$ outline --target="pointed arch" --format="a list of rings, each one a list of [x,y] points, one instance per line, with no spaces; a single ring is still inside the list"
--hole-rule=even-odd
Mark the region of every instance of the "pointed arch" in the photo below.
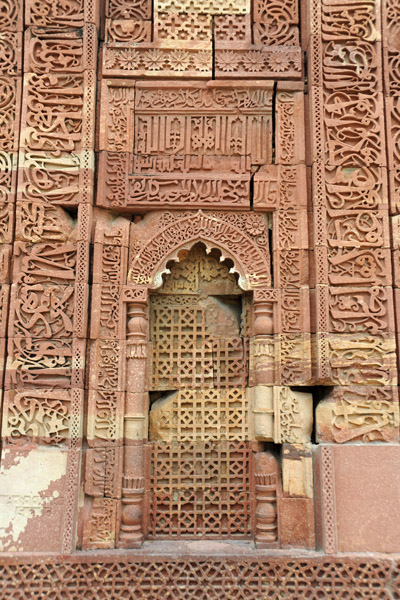
[[[178,253],[184,249],[188,250],[201,241],[209,252],[214,248],[221,252],[221,260],[231,259],[233,266],[230,271],[238,274],[240,288],[246,291],[261,287],[269,287],[271,282],[267,216],[257,213],[240,213],[204,212],[200,210],[195,212],[177,213],[153,213],[146,216],[141,223],[132,225],[131,238],[131,256],[128,283],[147,286],[151,289],[156,289],[162,285],[162,276],[169,271],[166,264],[172,260],[179,261]]]

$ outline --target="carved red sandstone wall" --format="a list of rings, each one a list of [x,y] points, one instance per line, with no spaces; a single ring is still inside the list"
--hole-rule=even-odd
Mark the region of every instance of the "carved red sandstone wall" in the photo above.
[[[325,554],[350,551],[399,552],[398,507],[399,408],[396,354],[399,316],[400,190],[400,12],[394,0],[313,0],[282,2],[271,0],[123,0],[58,2],[51,0],[6,1],[0,12],[1,139],[0,158],[1,263],[0,346],[3,385],[0,490],[0,547],[3,552],[71,553],[78,549],[138,548],[146,538],[177,537],[173,504],[167,519],[160,511],[167,495],[176,493],[172,476],[165,490],[165,471],[186,465],[191,474],[200,455],[213,462],[216,439],[226,453],[212,464],[218,478],[225,468],[243,479],[232,493],[229,524],[214,524],[215,538],[227,533],[246,514],[238,528],[263,548],[315,548],[314,514],[318,546]],[[204,411],[204,389],[213,388],[213,403],[240,398],[248,414],[226,446],[214,432],[212,449],[195,436],[173,443],[148,438],[151,392],[173,388],[154,383],[155,344],[160,342],[149,325],[155,294],[191,248],[204,248],[236,277],[233,295],[242,296],[241,334],[229,351],[218,340],[211,343],[212,385],[208,384],[205,345],[196,359],[202,379],[174,389]],[[258,558],[237,568],[249,573],[242,589],[265,594]],[[184,330],[178,349],[170,348],[170,363],[179,370],[186,341]],[[374,580],[389,585],[389,563],[374,567]],[[359,584],[368,597],[395,597],[396,592],[371,590],[371,583]],[[208,577],[196,562],[193,590]],[[139,571],[145,564],[153,578],[158,570],[138,553]],[[6,594],[17,597],[8,566]],[[318,404],[313,416],[306,396],[311,390]],[[331,562],[338,578],[348,584],[337,562]],[[242,378],[232,384],[229,363]],[[222,580],[237,591],[221,565]],[[272,443],[280,456],[279,465],[269,450]],[[138,572],[140,585],[148,586],[146,577]],[[197,531],[192,521],[180,529]],[[367,489],[361,502],[356,497],[359,489]],[[164,593],[152,586],[155,599]],[[19,565],[16,578],[26,577]],[[209,529],[215,516],[207,516]]]

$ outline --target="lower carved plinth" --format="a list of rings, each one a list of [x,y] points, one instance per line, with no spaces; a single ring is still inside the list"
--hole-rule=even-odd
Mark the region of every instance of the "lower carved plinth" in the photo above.
[[[249,600],[293,598],[325,598],[331,600],[343,600],[351,597],[371,600],[386,599],[398,600],[400,596],[398,573],[400,564],[391,558],[374,557],[370,555],[358,555],[330,557],[319,554],[312,554],[299,556],[259,551],[254,552],[242,546],[228,551],[224,544],[223,555],[214,559],[206,556],[204,547],[185,551],[182,545],[168,553],[155,543],[144,544],[144,550],[113,554],[108,552],[92,554],[81,553],[71,556],[42,556],[36,558],[0,557],[0,599],[29,600],[61,598],[65,600],[93,600],[105,597],[109,600],[134,598],[188,600],[232,599]]]

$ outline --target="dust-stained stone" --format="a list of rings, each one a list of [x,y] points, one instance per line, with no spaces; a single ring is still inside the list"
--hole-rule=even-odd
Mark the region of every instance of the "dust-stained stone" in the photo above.
[[[127,587],[138,596],[213,599],[214,595],[248,598],[306,596],[385,598],[397,596],[393,562],[376,554],[399,552],[398,508],[400,287],[400,11],[395,0],[369,1],[311,0],[5,0],[0,11],[0,396],[1,402],[0,549],[16,567],[11,585],[7,571],[4,595],[17,600],[45,594],[119,597]],[[108,561],[112,583],[98,575],[103,559],[90,553],[65,561],[48,585],[34,553],[60,554],[120,548]],[[271,559],[270,551],[290,549],[291,563],[282,554]],[[342,552],[371,553],[362,562]],[[18,565],[32,554],[32,572]]]
[[[314,495],[313,490],[313,473],[312,448],[310,443],[306,444],[284,444],[282,451],[282,475],[283,493],[285,497],[300,497],[312,499]]]
[[[334,483],[336,491],[336,506],[338,550],[342,552],[397,552],[400,533],[400,526],[398,518],[400,480],[399,471],[400,449],[399,445],[369,446],[344,445],[334,447]]]
[[[23,448],[7,447],[3,449],[1,459],[0,482],[1,493],[0,498],[1,507],[0,514],[0,541],[2,551],[11,552],[35,552],[39,551],[56,552],[61,550],[61,536],[63,516],[65,508],[65,478],[67,466],[68,451],[54,448],[39,447]]]

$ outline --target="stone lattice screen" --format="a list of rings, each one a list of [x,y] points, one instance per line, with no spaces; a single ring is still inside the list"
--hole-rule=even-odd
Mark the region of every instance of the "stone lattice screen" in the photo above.
[[[355,598],[399,598],[394,552],[400,553],[398,346],[400,222],[400,8],[396,0],[51,0],[0,0],[0,280],[1,450],[0,477],[0,561],[4,586],[0,598],[128,598],[133,589],[142,598],[344,598],[349,585],[356,585]],[[61,565],[58,555],[72,555]]]

